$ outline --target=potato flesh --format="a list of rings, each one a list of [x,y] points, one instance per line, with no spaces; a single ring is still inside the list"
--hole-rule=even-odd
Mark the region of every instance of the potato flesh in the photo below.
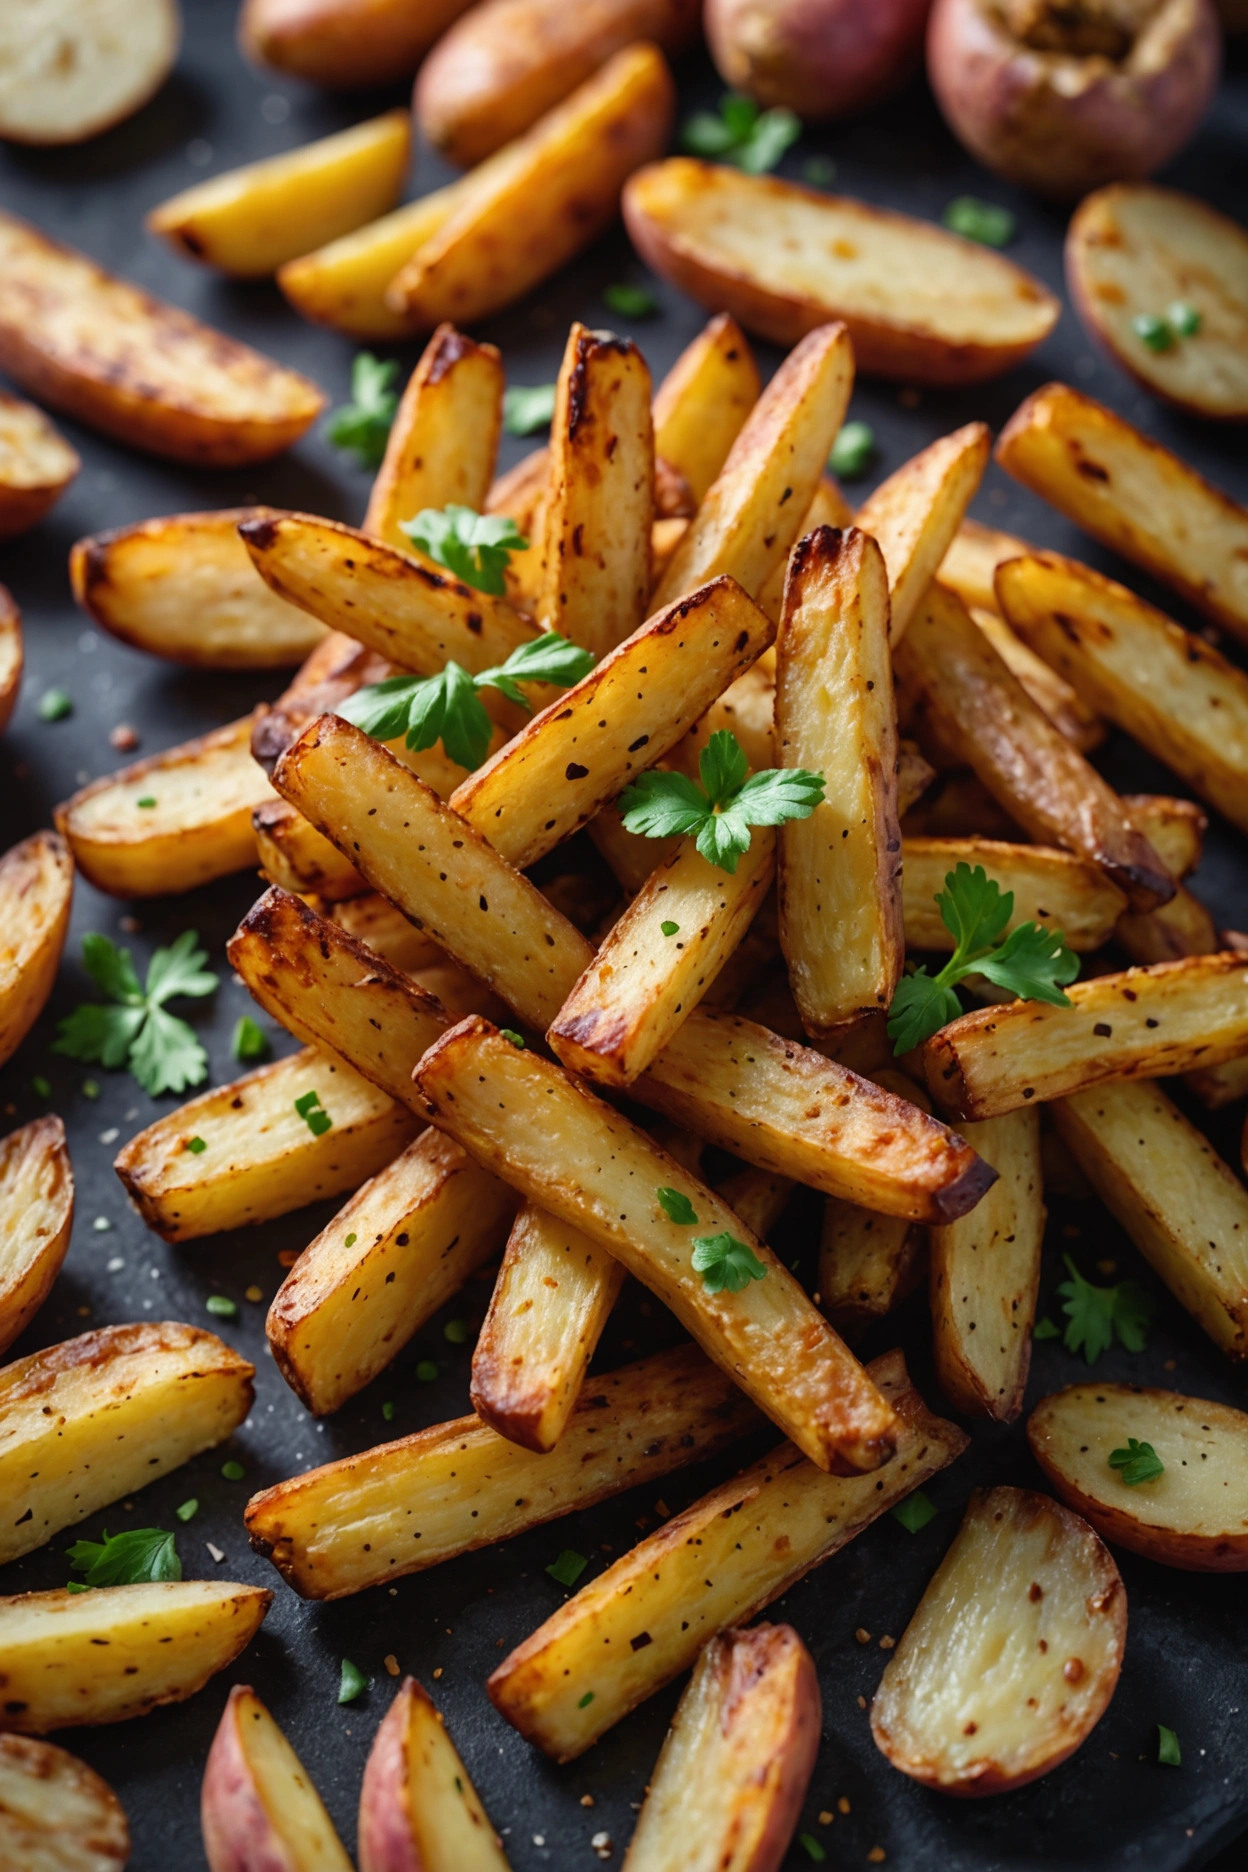
[[[7,725],[15,707],[23,669],[24,649],[21,614],[7,589],[0,584],[0,733]]]
[[[915,609],[941,565],[982,478],[990,453],[990,433],[984,424],[974,423],[938,440],[902,466],[873,492],[856,517],[859,528],[877,540],[886,563],[891,604],[890,639],[894,644],[902,636]]]
[[[409,973],[448,963],[445,952],[427,935],[418,930],[385,898],[374,892],[331,904],[324,911],[328,917],[395,967]]]
[[[483,513],[493,474],[502,419],[504,373],[500,355],[495,346],[478,344],[446,324],[435,331],[401,397],[381,465],[372,488],[362,530],[400,551],[410,552],[413,543],[401,526],[425,509],[461,504]]]
[[[0,489],[31,491],[62,488],[78,473],[79,458],[45,415],[34,405],[0,391]]]
[[[47,1297],[68,1248],[74,1205],[74,1179],[61,1119],[47,1115],[0,1139],[0,1353],[18,1337]]]
[[[976,608],[971,611],[974,621],[1037,707],[1080,751],[1086,753],[1101,745],[1107,733],[1106,726],[1070,684],[1019,637],[1007,623],[988,610]]]
[[[936,573],[941,583],[955,591],[970,610],[980,608],[993,612],[997,606],[994,580],[997,567],[1006,560],[1024,555],[1032,550],[1029,543],[1014,535],[985,525],[971,518],[964,518],[948,547]]]
[[[40,832],[11,848],[0,860],[0,1062],[9,1059],[35,1022],[50,995],[62,953],[72,904],[73,866],[62,839],[51,832]]]
[[[401,1715],[401,1786],[386,1795],[379,1786],[373,1797],[393,1801],[410,1833],[410,1844],[421,1872],[508,1872],[508,1861],[440,1714],[423,1690],[410,1679],[399,1695],[407,1701]],[[393,1862],[382,1855],[373,1861],[365,1849],[363,1815],[368,1794],[364,1791],[361,1802],[361,1872],[385,1872]]]
[[[412,321],[387,303],[386,292],[395,276],[430,238],[440,229],[467,195],[473,176],[465,176],[278,268],[277,282],[285,297],[303,317],[361,341],[400,340],[411,335]]]
[[[255,810],[252,822],[258,860],[263,873],[272,884],[294,894],[315,896],[325,905],[348,901],[367,892],[367,885],[353,865],[299,813],[283,800],[271,801]]]
[[[245,1516],[252,1543],[304,1597],[334,1599],[500,1541],[710,1455],[759,1424],[758,1414],[736,1385],[691,1346],[686,1345],[608,1374],[596,1375],[575,1404],[563,1436],[550,1454],[536,1454],[500,1436],[472,1415],[298,1475],[251,1498]]]
[[[701,503],[720,472],[761,390],[758,368],[739,324],[726,313],[719,313],[681,355],[656,392],[653,409],[656,454],[668,461],[686,480],[696,501]]]
[[[33,0],[32,4],[11,8],[0,22],[0,137],[34,145],[79,144],[134,114],[162,85],[176,58],[180,36],[180,19],[174,0]]]
[[[234,1724],[236,1735],[234,1744],[258,1801],[279,1846],[289,1854],[289,1863],[300,1872],[351,1872],[351,1863],[341,1844],[322,1801],[297,1754],[259,1698],[241,1685],[233,1694],[222,1721]],[[243,1849],[255,1836],[249,1832],[231,1842],[236,1849]],[[217,1810],[228,1826],[229,1816]]]
[[[882,1215],[836,1198],[827,1198],[824,1208],[819,1267],[819,1302],[841,1332],[862,1326],[889,1313],[921,1280],[928,1245],[927,1230],[903,1217]]]
[[[902,844],[906,948],[951,953],[956,941],[942,920],[934,898],[945,889],[945,877],[961,863],[982,868],[1003,890],[1014,895],[1014,908],[1005,930],[1027,921],[1063,933],[1067,946],[1078,952],[1094,951],[1110,940],[1125,908],[1125,896],[1096,867],[1069,853],[1051,848],[984,839],[942,839],[906,838]]]
[[[126,1817],[110,1787],[93,1771],[61,1748],[29,1738],[6,1735],[0,1738],[0,1863],[27,1872],[122,1872],[130,1857],[130,1837]]]

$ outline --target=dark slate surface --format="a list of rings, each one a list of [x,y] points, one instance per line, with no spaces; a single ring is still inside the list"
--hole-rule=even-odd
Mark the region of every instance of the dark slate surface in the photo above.
[[[55,1024],[88,986],[76,959],[82,934],[137,916],[136,955],[193,926],[222,964],[222,945],[257,888],[246,874],[180,899],[128,907],[78,884],[70,948],[51,1006],[0,1078],[6,1128],[45,1110],[31,1079],[46,1073],[70,1133],[79,1195],[73,1247],[52,1297],[15,1354],[108,1322],[168,1317],[212,1325],[204,1303],[215,1292],[238,1299],[242,1317],[223,1334],[258,1364],[256,1409],[233,1443],[80,1528],[176,1524],[173,1508],[194,1493],[202,1509],[178,1537],[187,1575],[257,1581],[277,1588],[274,1610],[246,1657],[190,1703],[132,1724],[62,1738],[111,1779],[132,1818],[135,1872],[201,1863],[196,1804],[203,1761],[231,1680],[254,1683],[308,1764],[349,1845],[364,1757],[392,1689],[381,1660],[391,1652],[435,1691],[518,1872],[596,1865],[590,1836],[607,1830],[618,1864],[678,1690],[656,1697],[571,1768],[553,1769],[493,1713],[480,1686],[493,1665],[564,1597],[543,1569],[565,1545],[592,1556],[591,1574],[635,1539],[660,1498],[677,1511],[732,1465],[710,1465],[498,1549],[338,1605],[304,1606],[246,1546],[239,1513],[250,1489],[465,1410],[471,1346],[445,1340],[448,1319],[480,1320],[489,1288],[477,1281],[361,1396],[328,1423],[314,1423],[285,1388],[266,1353],[262,1306],[243,1299],[253,1282],[269,1300],[280,1280],[279,1250],[302,1247],[328,1218],[329,1205],[254,1231],[168,1248],[129,1211],[110,1167],[116,1146],[173,1101],[152,1102],[125,1075],[97,1073],[99,1098],[84,1095],[86,1072],[48,1054]],[[1037,1483],[1021,1430],[976,1427],[971,1453],[930,1487],[941,1515],[915,1537],[888,1518],[781,1602],[820,1664],[825,1735],[804,1818],[837,1865],[861,1866],[874,1845],[908,1872],[1170,1872],[1207,1865],[1248,1823],[1248,1617],[1239,1580],[1182,1575],[1124,1556],[1132,1625],[1123,1680],[1109,1713],[1079,1755],[1031,1789],[975,1805],[937,1798],[890,1770],[872,1745],[863,1708],[882,1672],[878,1637],[901,1632],[976,1482]],[[280,686],[274,679],[189,674],[114,644],[73,609],[66,573],[67,548],[79,534],[165,512],[259,500],[358,520],[368,484],[316,435],[264,469],[213,475],[147,459],[65,423],[86,464],[76,487],[38,532],[0,549],[0,572],[25,611],[28,666],[22,701],[0,751],[3,846],[42,826],[73,787],[118,765],[108,731],[130,722],[149,753],[235,717]],[[349,381],[350,344],[297,320],[271,285],[226,283],[176,260],[142,230],[145,211],[188,182],[325,133],[399,97],[335,101],[249,70],[234,51],[231,0],[186,0],[187,38],[175,77],[139,117],[84,149],[42,153],[0,148],[0,202],[152,289],[308,372],[340,400]],[[975,416],[999,426],[1029,389],[1060,375],[1102,397],[1244,499],[1248,495],[1243,430],[1216,431],[1161,408],[1098,357],[1071,312],[1027,367],[974,393],[908,395],[885,383],[861,383],[852,408],[878,432],[877,477],[934,437]],[[1015,256],[1060,290],[1063,215],[1015,195],[960,154],[920,86],[860,122],[809,135],[784,163],[793,175],[817,149],[833,156],[845,191],[934,218],[956,193],[975,191],[1019,213]],[[551,380],[570,318],[604,322],[603,285],[646,276],[618,231],[483,333],[502,344],[513,383]],[[1145,1355],[1109,1354],[1098,1370],[1243,1405],[1245,1382],[1171,1302]],[[1234,211],[1248,196],[1248,91],[1242,55],[1201,135],[1167,178]],[[1043,1305],[1054,1313],[1062,1248],[1157,1284],[1100,1209],[1055,1206]],[[993,469],[975,506],[979,516],[1116,570],[1111,559]],[[1197,886],[1225,924],[1248,928],[1248,892],[1239,840],[1215,823]],[[658,282],[661,317],[635,329],[658,376],[702,322],[700,311]],[[218,1079],[230,1076],[229,1032],[249,1000],[226,971],[217,997],[194,1013]],[[669,1324],[631,1289],[601,1355],[604,1367],[651,1347]],[[66,1581],[68,1534],[0,1573],[0,1592],[51,1587]],[[1122,786],[1178,790],[1138,749],[1112,745],[1104,768]],[[1080,1376],[1084,1367],[1054,1344],[1037,1345],[1028,1401]],[[798,1204],[779,1245],[813,1275],[818,1206]],[[873,1350],[900,1336],[933,1400],[921,1302]],[[335,1702],[344,1655],[370,1675],[372,1688],[353,1708]],[[74,696],[72,718],[44,726],[35,704],[52,683]],[[1153,1762],[1158,1721],[1179,1732],[1185,1764],[1176,1772]],[[685,105],[715,98],[714,76],[696,60],[681,73]],[[422,152],[414,186],[428,190],[446,173]],[[1221,1148],[1237,1161],[1234,1117],[1213,1127]],[[231,1455],[246,1465],[245,1482],[225,1482],[220,1464]],[[825,1830],[814,1817],[844,1797],[850,1809]],[[438,1362],[436,1384],[415,1379],[420,1359]]]

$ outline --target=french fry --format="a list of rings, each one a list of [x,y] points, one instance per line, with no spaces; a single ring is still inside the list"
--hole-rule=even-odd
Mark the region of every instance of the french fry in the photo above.
[[[86,1764],[60,1747],[30,1738],[6,1735],[0,1738],[0,1862],[32,1872],[123,1872],[130,1862],[131,1838],[126,1816],[112,1788]]]
[[[1075,689],[1018,636],[1011,627],[993,612],[977,607],[971,613],[973,619],[1031,699],[1068,740],[1082,752],[1088,753],[1104,742],[1108,731],[1106,725]]]
[[[0,391],[0,539],[14,538],[37,524],[66,491],[80,470],[81,460],[45,414],[33,404]]]
[[[431,937],[415,928],[388,900],[376,893],[370,892],[365,895],[326,904],[322,913],[398,969],[412,973],[447,964],[446,954]]]
[[[148,230],[165,238],[178,254],[238,277],[261,277],[275,273],[280,266],[377,219],[394,207],[405,181],[410,156],[411,120],[407,111],[398,109],[283,153],[212,177],[159,204],[145,217]]]
[[[1133,822],[1148,838],[1172,876],[1180,879],[1199,866],[1203,852],[1203,839],[1209,821],[1197,802],[1160,795],[1128,794],[1123,796],[1123,802]]]
[[[1224,1351],[1237,1358],[1248,1357],[1248,1197],[1241,1182],[1159,1087],[1146,1079],[1079,1092],[1052,1107],[1057,1130],[1098,1194],[1180,1302]]]
[[[256,808],[252,816],[257,859],[270,882],[292,893],[314,895],[330,904],[360,896],[367,891],[367,885],[349,861],[284,800],[273,799]]]
[[[1173,895],[1174,882],[1147,841],[1133,826],[1120,799],[1031,701],[955,595],[933,583],[893,656],[896,675],[917,697],[921,716],[975,773],[1012,816],[1037,840],[1060,845],[1099,865],[1138,910],[1153,909]]]
[[[869,1373],[897,1414],[901,1431],[892,1461],[874,1476],[827,1476],[786,1443],[664,1524],[584,1587],[503,1661],[486,1684],[492,1702],[519,1732],[559,1762],[578,1756],[633,1708],[690,1665],[708,1637],[744,1623],[961,1453],[968,1440],[958,1428],[931,1415],[910,1382],[900,1351],[875,1359]]]
[[[74,1206],[74,1179],[62,1120],[49,1114],[18,1129],[0,1141],[0,1353],[4,1352],[25,1328],[49,1294],[68,1249]]]
[[[1248,956],[1224,952],[1107,975],[1074,984],[1066,991],[1073,1006],[1063,1007],[1024,1001],[981,1009],[949,1024],[921,1049],[928,1083],[936,1102],[960,1120],[998,1116],[1032,1101],[1046,1102],[1102,1085],[1109,1080],[1163,1077],[1220,1064],[1248,1051]]]
[[[647,616],[650,587],[650,536],[654,513],[655,457],[649,372],[640,350],[630,341],[573,323],[559,374],[550,447],[549,478],[542,511],[543,576],[536,608],[539,621],[600,657],[637,631]]]
[[[113,1166],[144,1221],[167,1241],[183,1241],[272,1219],[313,1202],[355,1188],[400,1154],[419,1128],[409,1112],[335,1057],[309,1047],[228,1084],[203,1093],[149,1125],[122,1148]],[[295,1101],[314,1089],[334,1123],[329,1131],[316,1135],[295,1107]],[[200,1138],[207,1148],[194,1154],[187,1147],[190,1139]]]
[[[859,511],[856,525],[877,540],[884,558],[891,604],[890,637],[894,644],[902,637],[916,608],[941,565],[979,485],[989,459],[992,438],[986,424],[972,423],[930,445],[883,481]]]
[[[845,327],[834,323],[811,332],[795,346],[749,413],[719,473],[667,567],[652,603],[661,609],[719,575],[731,575],[751,597],[757,597],[776,565],[784,561],[800,530],[846,410],[853,381],[853,351]]]
[[[835,1198],[827,1198],[823,1212],[818,1279],[818,1299],[837,1330],[851,1336],[888,1314],[921,1284],[928,1260],[928,1231],[905,1218],[879,1214]]]
[[[696,779],[700,776],[700,758],[712,735],[724,729],[732,732],[741,745],[750,767],[759,771],[775,765],[775,667],[767,668],[770,653],[766,653],[722,692],[667,757],[666,764]],[[773,615],[760,603],[759,607],[769,618]]]
[[[854,512],[831,475],[826,473],[821,476],[797,534],[798,540],[822,526],[843,530],[856,524]],[[767,614],[778,622],[781,616],[788,565],[787,555],[776,564],[760,591],[758,601]]]
[[[366,1764],[361,1788],[358,1827],[360,1872],[395,1872],[403,1865],[415,1872],[510,1872],[505,1853],[445,1726],[444,1719],[422,1687],[410,1676],[404,1680],[377,1733]]]
[[[682,473],[699,505],[706,498],[760,393],[761,385],[756,364],[747,340],[736,321],[728,313],[718,313],[680,356],[655,393],[653,415],[656,453]]]
[[[305,1599],[336,1599],[497,1542],[708,1457],[759,1425],[758,1413],[737,1386],[692,1346],[685,1345],[610,1373],[595,1376],[581,1394],[552,1453],[537,1455],[504,1438],[471,1415],[299,1474],[250,1498],[244,1518],[252,1544]]]
[[[91,260],[8,213],[0,215],[0,368],[41,401],[133,446],[203,466],[232,467],[263,461],[293,444],[324,408],[322,392],[308,380],[96,266]]]
[[[233,1685],[205,1763],[200,1802],[203,1845],[210,1872],[236,1872],[241,1865],[262,1864],[288,1872],[352,1872],[352,1866],[308,1772],[272,1716],[250,1686]]]
[[[225,1440],[247,1416],[253,1401],[255,1368],[210,1332],[177,1323],[146,1323],[105,1327],[18,1360],[0,1370],[0,1495],[9,1510],[0,1531],[0,1564],[36,1549],[54,1535]]]
[[[6,587],[0,584],[0,734],[7,725],[16,703],[24,665],[24,647],[20,611]]]
[[[256,848],[251,813],[274,793],[251,751],[251,720],[243,719],[92,781],[55,810],[54,818],[79,870],[95,888],[123,897],[162,896],[184,892],[255,863]]]
[[[586,832],[626,893],[631,896],[641,890],[653,873],[679,850],[680,840],[675,837],[654,840],[628,831],[624,826],[617,805],[609,802],[587,823]]]
[[[888,579],[882,550],[866,532],[825,529],[803,537],[791,556],[777,649],[776,744],[778,765],[824,774],[825,797],[808,818],[783,824],[778,835],[779,932],[793,993],[807,1031],[822,1038],[865,1013],[877,1013],[891,1002],[903,965],[902,895],[897,791],[897,734],[890,665]]]
[[[1185,1083],[1207,1109],[1218,1110],[1242,1097],[1248,1097],[1248,1056],[1239,1056],[1216,1067],[1193,1070],[1185,1075]]]
[[[406,386],[390,430],[385,455],[372,487],[362,531],[401,551],[410,552],[413,544],[400,525],[427,508],[444,508],[453,502],[483,511],[493,474],[501,426],[504,371],[496,346],[477,343],[446,323],[435,330]]]
[[[1187,631],[1116,582],[1077,563],[1046,552],[1008,563],[997,572],[1000,605],[1011,626],[1071,683],[1085,700],[1132,736],[1242,830],[1248,830],[1248,678],[1199,636]]]
[[[1010,533],[988,526],[968,517],[963,520],[949,545],[936,575],[941,583],[957,593],[968,609],[996,612],[995,572],[998,566],[1006,560],[1025,555],[1033,550],[1029,543]]]
[[[1150,913],[1122,915],[1115,926],[1114,937],[1117,944],[1133,962],[1143,965],[1180,959],[1185,956],[1215,953],[1222,945],[1214,920],[1203,904],[1181,884],[1169,903]]]
[[[905,838],[902,845],[906,948],[949,953],[955,948],[955,938],[943,923],[935,899],[944,890],[946,876],[960,863],[981,868],[1015,899],[1007,931],[1028,920],[1063,933],[1068,946],[1078,953],[1096,950],[1108,942],[1122,922],[1126,898],[1099,868],[1067,852],[1039,845],[1022,845],[986,839]],[[1166,915],[1177,899],[1153,916]]]
[[[74,869],[65,841],[54,832],[38,832],[11,848],[0,860],[0,1063],[10,1058],[42,1012],[53,987],[65,942],[72,904]]]
[[[1008,473],[1039,494],[1088,533],[1158,578],[1243,641],[1248,633],[1248,510],[1211,485],[1178,457],[1097,401],[1061,383],[1051,383],[1026,399],[997,438],[996,458]]]
[[[273,704],[259,703],[252,715],[252,754],[268,772],[282,751],[321,713],[330,712],[361,687],[397,673],[393,664],[344,633],[332,629],[300,667]]]
[[[1046,1216],[1041,1165],[1039,1112],[1032,1107],[967,1127],[969,1139],[999,1174],[997,1182],[971,1215],[930,1230],[932,1312],[936,1369],[942,1389],[960,1412],[1010,1423],[1021,1412],[1029,1365]]]
[[[272,1602],[272,1592],[248,1585],[185,1580],[103,1587],[79,1594],[66,1589],[11,1595],[0,1600],[0,1730],[39,1736],[65,1727],[111,1723],[146,1714],[157,1706],[183,1701],[233,1662],[256,1633]]]

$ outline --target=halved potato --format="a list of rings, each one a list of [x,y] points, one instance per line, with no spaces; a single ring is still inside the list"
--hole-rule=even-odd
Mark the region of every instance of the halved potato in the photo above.
[[[230,1582],[182,1580],[95,1588],[81,1594],[65,1589],[0,1597],[0,1731],[39,1735],[65,1727],[111,1723],[143,1715],[160,1705],[184,1701],[236,1658],[256,1633],[273,1600],[270,1590]]]
[[[54,982],[64,946],[72,902],[74,868],[64,840],[54,832],[38,832],[0,857],[0,1063],[11,1057],[42,1011]]]
[[[7,588],[0,584],[0,733],[6,727],[16,704],[24,666],[24,646],[20,611]]]
[[[79,472],[81,460],[42,411],[32,404],[0,391],[0,539],[10,538],[33,527],[60,498]]]
[[[130,1858],[131,1840],[125,1813],[111,1787],[91,1768],[66,1751],[43,1740],[0,1734],[0,1863],[22,1872],[122,1872]]]
[[[110,633],[137,648],[192,666],[231,669],[276,669],[301,662],[327,636],[324,625],[271,591],[257,574],[237,527],[265,510],[240,508],[154,519],[78,540],[70,551],[70,576],[76,601]]]
[[[749,330],[787,346],[828,320],[845,320],[862,371],[919,384],[968,384],[996,376],[1020,363],[1056,324],[1060,304],[1038,280],[1002,256],[923,221],[769,176],[754,176],[724,165],[676,157],[641,170],[624,189],[624,217],[633,241],[648,264],[704,304],[731,312]]]
[[[241,1868],[263,1867],[265,1872],[352,1872],[351,1864],[307,1770],[261,1700],[249,1686],[235,1684],[231,1690],[207,1758],[201,1790],[201,1822],[204,1850],[211,1872],[240,1872]]]
[[[177,55],[182,30],[176,0],[126,0],[121,8],[109,0],[38,0],[0,10],[0,138],[33,145],[75,145],[95,136],[137,112],[165,82]]]
[[[365,1767],[359,1805],[358,1850],[360,1872],[508,1872],[508,1860],[436,1706],[422,1687],[410,1676],[405,1679],[377,1733]]]
[[[976,422],[938,440],[899,468],[875,490],[857,514],[856,525],[878,541],[887,570],[890,599],[890,641],[898,642],[933,577],[942,564],[978,488],[990,456],[991,436],[986,424]]]
[[[1083,200],[1070,220],[1065,247],[1067,279],[1076,310],[1120,365],[1154,393],[1201,417],[1233,421],[1248,418],[1248,231],[1201,199],[1148,183],[1118,183],[1094,191]],[[1146,344],[1133,325],[1140,314],[1164,318],[1170,306],[1189,305],[1199,316],[1199,328],[1188,336],[1178,333],[1159,351]]]
[[[443,509],[453,502],[483,512],[492,480],[503,414],[504,372],[500,353],[494,345],[479,344],[445,322],[434,332],[404,390],[390,430],[384,457],[373,483],[362,531],[407,554],[414,547],[401,525],[427,508]]]
[[[1104,1713],[1117,1685],[1126,1638],[1126,1593],[1116,1565],[1097,1535],[1082,1519],[1038,1493],[1005,1487],[974,1493],[961,1527],[887,1666],[871,1707],[872,1734],[892,1766],[942,1793],[975,1797],[1011,1791],[1054,1769],[1081,1745]]]
[[[62,1120],[50,1114],[24,1126],[0,1141],[0,1354],[20,1335],[47,1297],[67,1252],[74,1211],[74,1180]]]
[[[1108,1541],[1166,1565],[1199,1572],[1248,1571],[1248,1414],[1224,1405],[1170,1391],[1104,1382],[1073,1385],[1039,1402],[1026,1426],[1033,1454],[1058,1494]],[[1163,1474],[1132,1486],[1109,1457],[1130,1442],[1148,1443],[1165,1466]]]
[[[238,25],[240,47],[249,58],[297,78],[332,88],[385,86],[410,75],[423,54],[470,3],[466,0],[349,0],[245,0]]]

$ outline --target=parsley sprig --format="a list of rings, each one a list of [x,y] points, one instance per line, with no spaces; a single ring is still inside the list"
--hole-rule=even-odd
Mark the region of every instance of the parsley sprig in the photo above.
[[[763,1280],[766,1276],[767,1268],[750,1246],[740,1241],[726,1230],[713,1235],[693,1238],[693,1269],[702,1274],[704,1286],[712,1294],[725,1290],[735,1294],[746,1288],[751,1280]]]
[[[513,386],[506,389],[504,396],[503,426],[507,434],[519,437],[527,437],[549,426],[553,419],[556,401],[557,385],[553,382],[530,386]]]
[[[1122,1482],[1131,1487],[1155,1480],[1164,1473],[1165,1467],[1152,1444],[1129,1437],[1127,1447],[1116,1449],[1109,1454],[1108,1461],[1110,1467],[1119,1471]]]
[[[531,705],[520,687],[521,683],[544,683],[564,689],[581,680],[593,667],[593,655],[554,632],[546,632],[517,648],[502,665],[473,676],[452,660],[432,677],[395,677],[361,689],[339,705],[339,714],[378,740],[389,741],[404,736],[408,749],[425,750],[441,740],[448,758],[471,771],[483,762],[492,736],[492,722],[477,692],[491,686],[527,710]]]
[[[801,769],[770,769],[747,778],[748,760],[737,738],[727,729],[711,734],[699,760],[700,785],[679,772],[648,770],[624,791],[618,802],[625,829],[646,837],[693,836],[701,856],[733,875],[740,856],[751,847],[751,827],[777,825],[786,821],[808,818],[823,798],[824,776]]]
[[[362,467],[375,470],[382,462],[399,400],[394,384],[399,368],[397,361],[383,361],[364,350],[354,359],[351,377],[351,402],[333,411],[325,432],[333,446],[355,455]]]
[[[529,550],[529,541],[521,535],[511,515],[484,515],[467,506],[451,503],[444,509],[424,509],[413,518],[400,523],[400,528],[418,549],[474,589],[499,597],[505,593],[505,574],[512,552]]]
[[[153,1096],[169,1090],[176,1093],[203,1082],[207,1076],[208,1058],[190,1025],[168,1011],[164,1003],[177,996],[199,998],[215,992],[219,977],[202,966],[209,960],[194,931],[184,931],[169,948],[157,949],[148,966],[145,986],[141,987],[128,950],[121,949],[100,933],[89,933],[83,939],[83,960],[87,970],[109,1004],[83,1003],[59,1024],[52,1052],[114,1069],[127,1065],[139,1084]]]
[[[131,1529],[110,1538],[106,1530],[102,1542],[79,1540],[67,1551],[71,1570],[83,1573],[84,1579],[69,1585],[70,1592],[81,1592],[89,1588],[154,1581],[182,1580],[182,1569],[173,1534],[157,1529]]]
[[[1074,1354],[1083,1350],[1088,1364],[1092,1364],[1116,1339],[1128,1351],[1136,1353],[1144,1350],[1156,1308],[1152,1296],[1131,1279],[1106,1287],[1095,1286],[1081,1275],[1068,1254],[1062,1257],[1072,1278],[1058,1287],[1068,1321],[1064,1334],[1065,1347]]]
[[[727,93],[721,98],[718,114],[704,111],[692,114],[682,129],[682,146],[689,154],[728,162],[753,175],[771,171],[801,134],[801,122],[793,111],[779,107],[762,112],[755,100],[737,93]]]
[[[945,878],[945,890],[935,897],[945,926],[955,938],[954,953],[934,977],[921,966],[901,979],[889,1012],[888,1033],[899,1056],[928,1039],[964,1011],[954,989],[965,976],[976,973],[1020,998],[1062,1006],[1072,1005],[1061,987],[1077,978],[1080,960],[1066,947],[1063,935],[1029,921],[1019,924],[1004,941],[999,940],[1013,913],[1014,897],[986,875],[983,867],[960,862]]]

